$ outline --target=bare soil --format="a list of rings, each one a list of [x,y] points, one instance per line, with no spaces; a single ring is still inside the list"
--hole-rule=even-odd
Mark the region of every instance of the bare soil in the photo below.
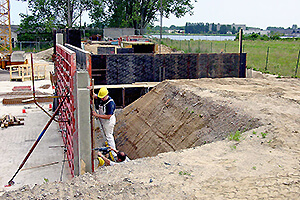
[[[144,96],[126,108],[117,116],[116,137],[119,149],[127,151],[129,155],[136,159],[124,164],[100,168],[93,174],[86,173],[69,181],[47,183],[33,187],[25,186],[18,190],[4,193],[0,198],[5,199],[173,199],[299,199],[300,193],[300,139],[299,135],[300,127],[300,79],[283,78],[253,73],[254,78],[241,79],[234,78],[164,81]],[[239,129],[242,134],[238,141],[228,139],[227,134],[234,133]],[[200,139],[201,135],[206,136],[205,142]],[[213,132],[213,138],[209,135]]]

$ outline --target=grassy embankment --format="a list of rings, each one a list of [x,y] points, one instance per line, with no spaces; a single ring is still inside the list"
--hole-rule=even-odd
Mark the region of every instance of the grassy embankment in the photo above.
[[[247,67],[264,72],[273,74],[277,74],[279,76],[287,76],[294,77],[297,63],[297,60],[300,48],[300,40],[296,41],[264,41],[260,40],[252,41],[247,40],[243,42],[243,52],[247,52]],[[175,49],[184,51],[186,53],[219,53],[222,51],[225,53],[238,53],[239,49],[239,45],[238,41],[214,41],[186,40],[180,41],[178,40],[162,39],[163,44]],[[300,77],[300,64],[299,62],[297,73],[296,77]],[[267,52],[269,46],[269,52],[267,68],[266,70],[266,64]]]

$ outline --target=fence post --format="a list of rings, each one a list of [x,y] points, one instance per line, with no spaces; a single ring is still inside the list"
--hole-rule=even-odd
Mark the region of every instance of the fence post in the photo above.
[[[198,41],[198,48],[199,54],[201,52],[200,45],[200,38]]]
[[[269,49],[269,48],[268,46],[266,58],[266,62],[265,71],[267,71],[268,63]]]
[[[225,41],[225,46],[224,51],[226,54],[226,49],[227,43]]]
[[[212,45],[213,45],[211,41],[211,54],[212,52]]]
[[[22,40],[20,43],[20,51],[22,51]]]
[[[190,53],[191,52],[190,45],[190,40],[188,40],[188,52]]]
[[[243,50],[242,46],[243,36],[243,29],[240,29],[239,36],[239,59],[240,59],[239,63],[240,61],[239,66],[241,70],[242,67],[242,54]]]
[[[300,50],[299,50],[297,62],[296,67],[295,73],[295,77],[297,77],[297,72],[299,63],[300,51]]]

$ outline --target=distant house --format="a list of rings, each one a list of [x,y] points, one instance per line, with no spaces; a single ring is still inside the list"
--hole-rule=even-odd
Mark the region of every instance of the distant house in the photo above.
[[[17,41],[17,37],[18,33],[19,25],[11,25],[11,35],[12,41]]]
[[[263,30],[259,28],[247,28],[247,30],[244,30],[244,34],[247,34],[245,35],[250,34],[248,35],[255,33],[262,35],[269,35],[270,31],[268,30]]]

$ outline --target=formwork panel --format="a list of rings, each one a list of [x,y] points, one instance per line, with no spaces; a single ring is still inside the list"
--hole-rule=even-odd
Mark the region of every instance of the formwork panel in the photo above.
[[[93,76],[95,77],[95,84],[122,84],[138,82],[153,82],[161,81],[165,79],[192,79],[209,77],[207,78],[236,77],[245,77],[245,72],[246,54],[242,54],[242,64],[240,67],[240,55],[236,53],[230,54],[223,53],[219,54],[213,54],[124,54],[106,55],[105,61],[98,58],[92,59]],[[97,74],[96,70],[99,70],[100,67],[107,70],[105,75],[106,81],[104,81],[104,77]]]
[[[133,70],[135,78],[135,82],[152,82],[154,81],[154,77],[153,54],[139,54],[130,56],[133,58]]]
[[[92,69],[92,73],[91,75],[94,80],[95,85],[103,85],[107,84],[107,71],[106,67],[107,63],[106,58],[108,56],[104,55],[91,55],[92,64],[91,62]]]

